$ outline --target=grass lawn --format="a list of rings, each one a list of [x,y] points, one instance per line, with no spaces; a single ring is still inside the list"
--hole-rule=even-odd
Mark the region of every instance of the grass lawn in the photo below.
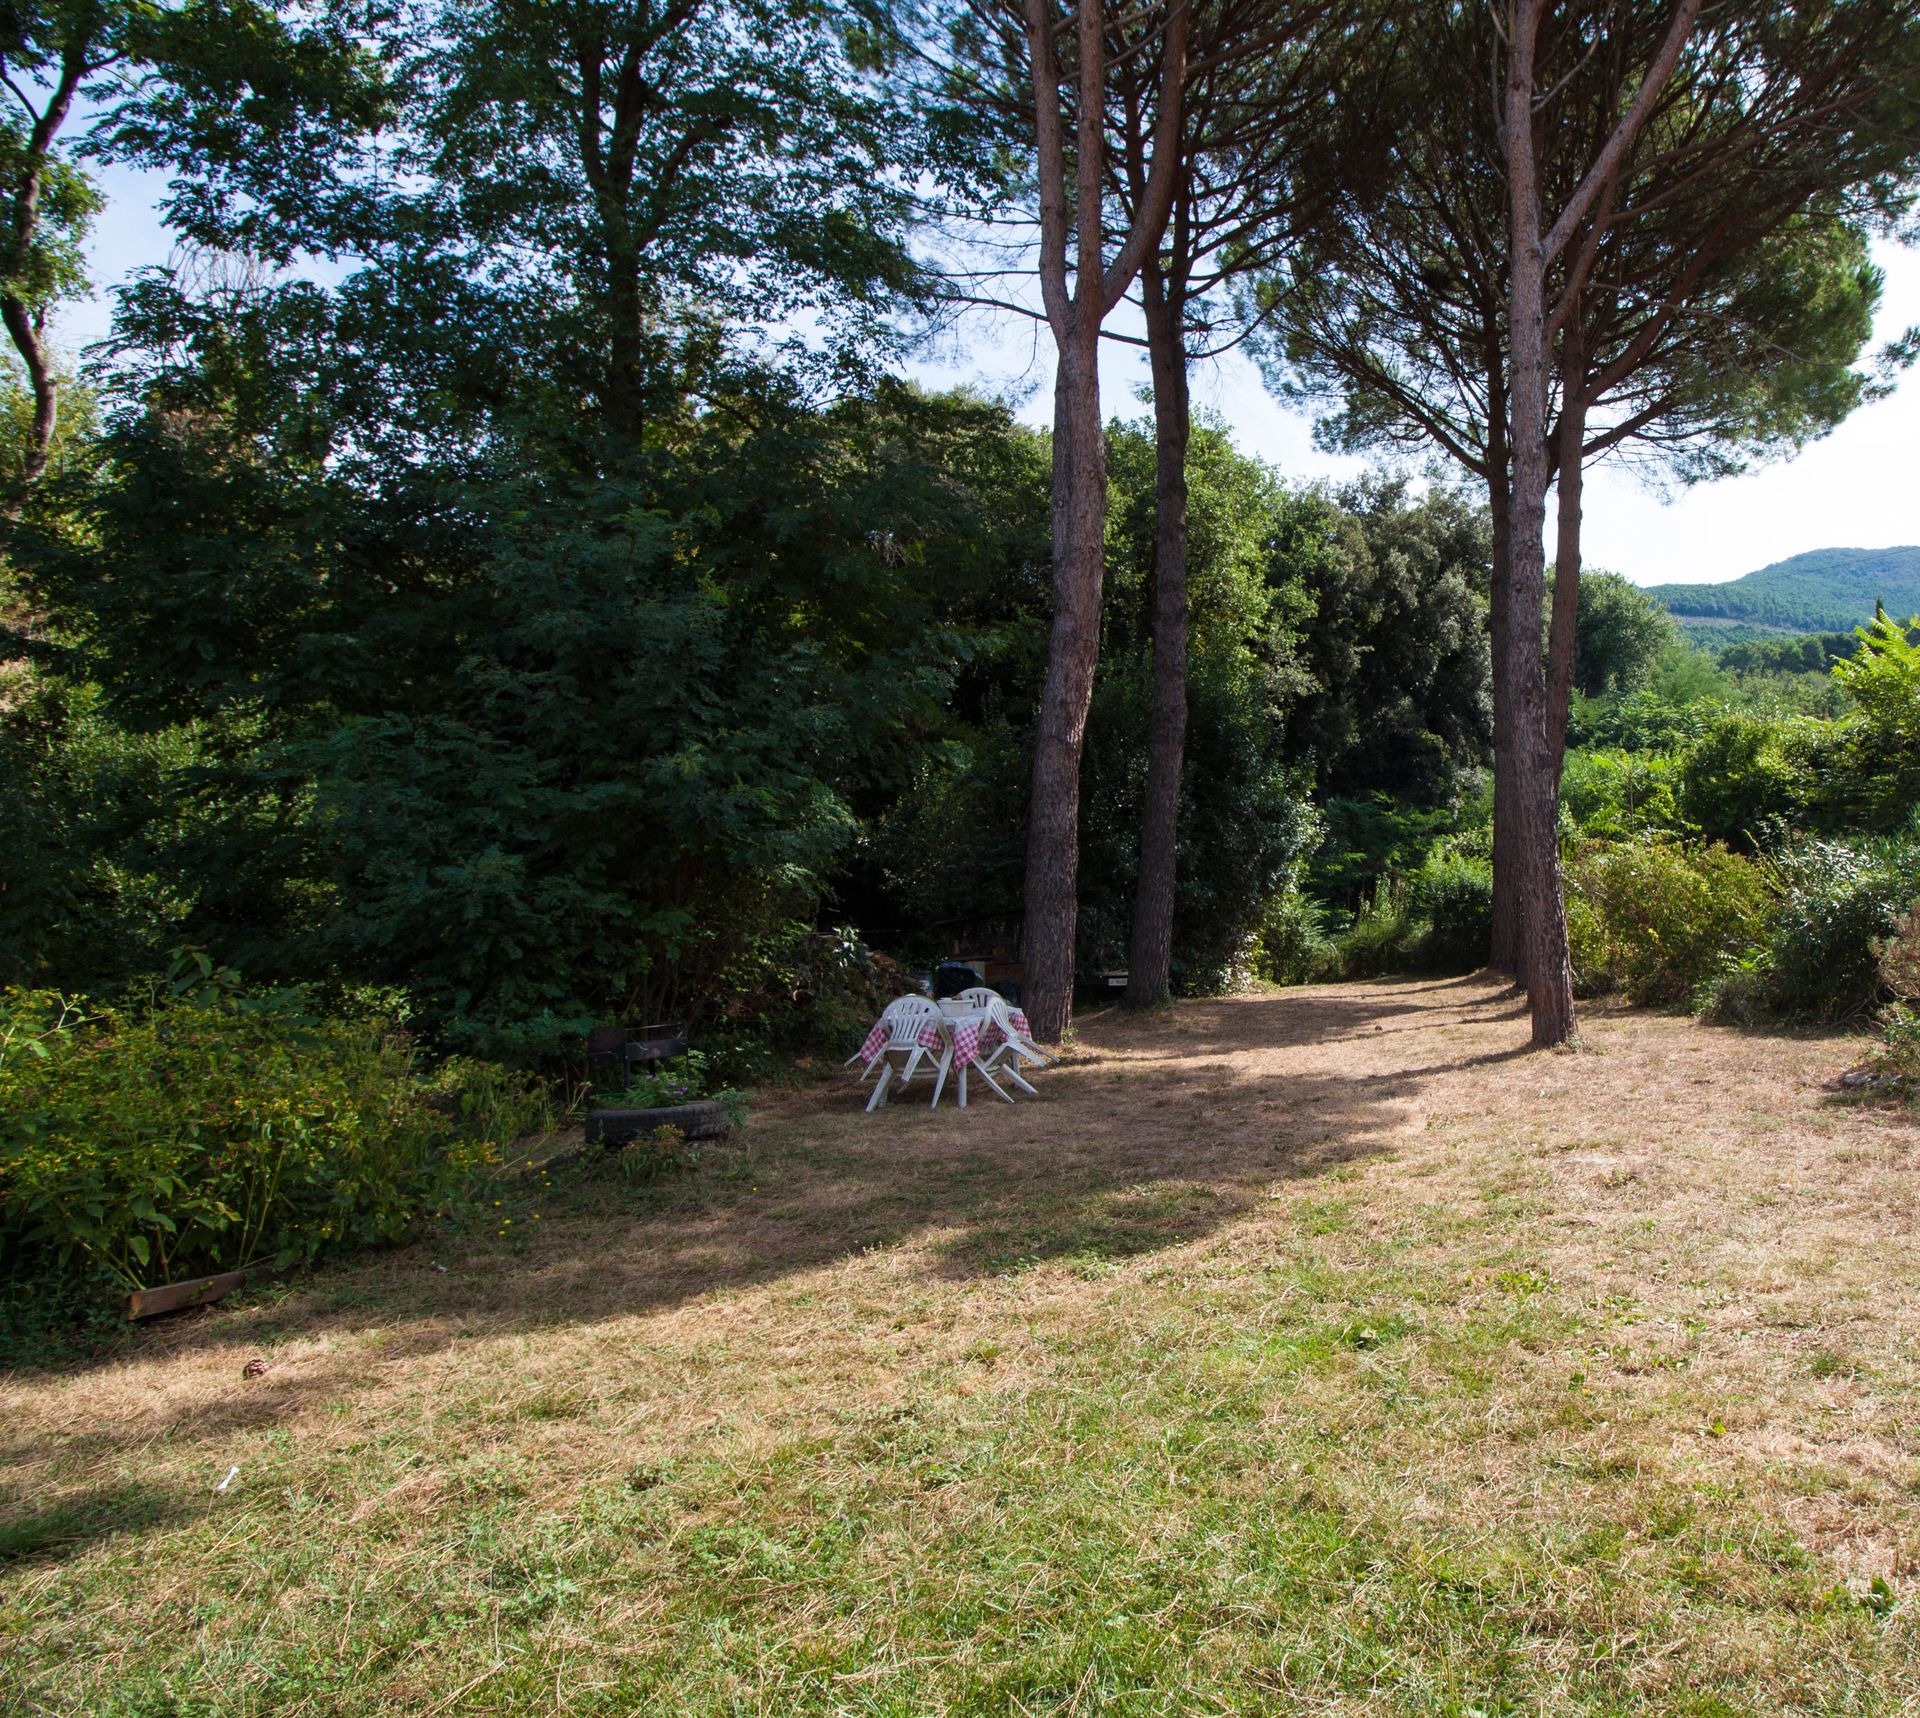
[[[1825,1086],[1853,1057],[1846,1040],[1741,1033],[1643,1013],[1592,1011],[1582,1053],[1531,1056],[1515,1003],[1478,980],[1332,986],[1093,1018],[1035,1102],[861,1112],[850,1082],[766,1100],[746,1136],[673,1182],[630,1188],[606,1161],[566,1156],[531,1174],[483,1235],[419,1246],[151,1330],[90,1367],[0,1380],[0,1710],[10,1714],[1008,1714],[1848,1714],[1920,1712],[1920,1137],[1912,1113],[1839,1104]]]

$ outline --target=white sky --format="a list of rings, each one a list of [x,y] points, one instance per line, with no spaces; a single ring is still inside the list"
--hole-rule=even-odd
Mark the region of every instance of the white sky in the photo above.
[[[1587,564],[1614,569],[1641,583],[1726,580],[1805,550],[1837,546],[1875,548],[1920,542],[1920,371],[1914,372],[1889,399],[1861,411],[1795,459],[1662,498],[1629,471],[1602,466],[1590,472],[1584,499]],[[109,201],[88,246],[97,296],[62,312],[56,335],[70,351],[106,336],[111,311],[105,292],[139,266],[166,260],[173,242],[153,209],[162,182],[125,168],[101,174]],[[1246,359],[1229,358],[1195,375],[1194,403],[1225,418],[1239,444],[1294,478],[1345,477],[1362,470],[1361,462],[1326,455],[1313,448],[1310,420],[1277,404]],[[1022,392],[1021,417],[1038,425],[1050,419],[1051,343],[1034,325],[982,319],[939,354],[913,366],[930,385],[972,384],[990,392]],[[1883,247],[1875,255],[1888,277],[1875,344],[1920,321],[1920,252]],[[1146,377],[1145,353],[1109,344],[1103,364],[1104,410],[1134,416]]]

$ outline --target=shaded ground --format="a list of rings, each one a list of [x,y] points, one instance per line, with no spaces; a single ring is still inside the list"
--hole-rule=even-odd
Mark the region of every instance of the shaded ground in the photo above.
[[[31,1712],[1360,1713],[1920,1712],[1920,1296],[1913,1115],[1835,1104],[1825,1086],[1852,1057],[1845,1040],[1744,1034],[1641,1013],[1592,1013],[1584,1053],[1528,1056],[1519,1008],[1491,984],[1469,981],[1319,987],[1090,1020],[1035,1102],[861,1112],[850,1083],[768,1100],[749,1133],[679,1181],[635,1190],[598,1159],[560,1160],[502,1205],[498,1231],[409,1250],[155,1331],[102,1365],[0,1383],[0,1710]]]

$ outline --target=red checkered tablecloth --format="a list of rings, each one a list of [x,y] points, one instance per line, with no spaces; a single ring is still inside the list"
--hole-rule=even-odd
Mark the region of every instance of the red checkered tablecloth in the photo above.
[[[981,1014],[954,1019],[929,1020],[918,1036],[918,1042],[927,1049],[939,1050],[948,1031],[952,1032],[955,1066],[964,1068],[979,1058],[982,1046],[989,1050],[1005,1036],[998,1024]],[[870,1064],[880,1054],[889,1036],[888,1024],[883,1018],[875,1023],[861,1046],[860,1061]],[[1015,1031],[1024,1039],[1032,1039],[1025,1013],[1016,1008],[1009,1008],[1008,1014]]]

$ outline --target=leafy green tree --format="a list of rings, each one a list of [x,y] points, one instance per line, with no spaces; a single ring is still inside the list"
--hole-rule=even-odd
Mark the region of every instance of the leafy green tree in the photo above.
[[[1868,828],[1894,828],[1906,822],[1920,803],[1920,645],[1912,636],[1920,630],[1920,616],[1903,627],[1882,612],[1871,626],[1857,629],[1860,647],[1850,658],[1833,663],[1832,674],[1858,711],[1849,726],[1852,812]]]
[[[1189,462],[1192,632],[1191,721],[1177,822],[1181,855],[1171,946],[1172,982],[1183,992],[1217,988],[1240,964],[1274,896],[1283,891],[1318,834],[1308,777],[1288,752],[1288,714],[1308,682],[1295,652],[1312,599],[1272,554],[1273,534],[1288,501],[1273,472],[1234,448],[1221,426],[1200,425]],[[1016,923],[1020,914],[1027,749],[1045,659],[1032,645],[1045,612],[1043,588],[1030,579],[996,580],[968,623],[985,645],[961,672],[955,722],[941,748],[923,752],[910,789],[876,819],[867,845],[883,878],[880,911],[887,925],[984,929]],[[1083,769],[1078,958],[1081,976],[1126,963],[1141,839],[1146,751],[1154,704],[1157,449],[1151,425],[1114,423],[1108,427],[1110,489],[1100,666],[1091,703]],[[1035,438],[1034,486],[1027,491],[1035,544],[1044,544],[1044,439]]]
[[[1582,577],[1575,645],[1573,687],[1587,698],[1638,690],[1650,683],[1663,656],[1679,645],[1679,631],[1662,603],[1619,574],[1588,571]]]
[[[309,230],[314,202],[351,175],[356,156],[350,139],[377,119],[382,107],[381,78],[347,23],[328,6],[296,7],[273,0],[187,0],[176,6],[140,0],[36,0],[9,7],[0,22],[0,187],[0,319],[26,372],[34,404],[10,507],[43,475],[53,447],[64,375],[50,341],[50,317],[58,305],[86,293],[83,243],[103,200],[83,163],[90,157],[178,171],[166,208],[179,229],[203,244],[239,244],[286,261],[298,246],[291,233]]]
[[[949,622],[995,562],[1009,435],[1005,411],[877,382],[868,363],[882,308],[908,282],[896,175],[914,141],[883,123],[833,10],[678,0],[673,4],[429,10],[374,26],[392,103],[337,143],[327,182],[305,197],[241,198],[215,149],[175,193],[174,216],[194,238],[293,244],[340,259],[337,279],[302,278],[247,255],[151,270],[123,294],[99,465],[60,484],[75,530],[26,529],[19,556],[47,620],[52,672],[100,686],[106,719],[133,734],[195,731],[218,789],[188,828],[141,827],[148,871],[177,867],[182,934],[252,972],[406,986],[446,1038],[502,1053],[543,1054],[592,1018],[677,1009],[710,1017],[756,982],[811,913],[855,830],[854,804],[905,779],[973,642]],[[183,147],[197,104],[122,127],[116,148]],[[781,343],[817,309],[816,338]]]
[[[804,317],[835,362],[851,362],[916,278],[901,235],[907,197],[901,174],[916,162],[917,126],[862,73],[861,9],[801,0],[489,0],[477,6],[426,0],[403,62],[418,99],[407,115],[411,154],[436,189],[410,217],[485,269],[523,333],[541,328],[550,389],[581,389],[612,436],[632,440],[710,364],[717,343],[792,341]]]
[[[1401,481],[1372,479],[1336,492],[1308,490],[1289,498],[1274,537],[1273,575],[1280,587],[1297,586],[1312,608],[1300,625],[1299,667],[1306,684],[1287,725],[1290,755],[1312,760],[1321,788],[1332,797],[1357,797],[1384,790],[1428,806],[1456,794],[1465,774],[1488,760],[1491,736],[1485,609],[1490,545],[1488,517],[1456,492],[1435,486],[1415,500]]]
[[[1898,202],[1912,162],[1915,58],[1910,9],[1895,4],[1849,7],[1598,7],[1512,0],[1498,8],[1401,8],[1399,170],[1337,209],[1267,298],[1282,317],[1285,379],[1339,405],[1329,430],[1346,441],[1434,444],[1487,482],[1494,527],[1494,673],[1501,742],[1496,759],[1496,962],[1519,970],[1523,932],[1545,938],[1538,1032],[1547,1040],[1571,1030],[1570,981],[1561,955],[1549,778],[1572,643],[1582,469],[1588,459],[1633,442],[1674,454],[1687,439],[1814,434],[1859,388],[1834,374],[1871,284],[1856,266],[1861,229]],[[1558,476],[1561,588],[1552,685],[1534,688],[1533,610],[1542,596],[1533,545],[1549,480]],[[1820,336],[1790,348],[1772,339],[1786,296],[1795,330]],[[1701,366],[1702,333],[1732,361]],[[1523,891],[1536,901],[1530,930],[1517,910]],[[1487,66],[1502,68],[1490,101]]]

